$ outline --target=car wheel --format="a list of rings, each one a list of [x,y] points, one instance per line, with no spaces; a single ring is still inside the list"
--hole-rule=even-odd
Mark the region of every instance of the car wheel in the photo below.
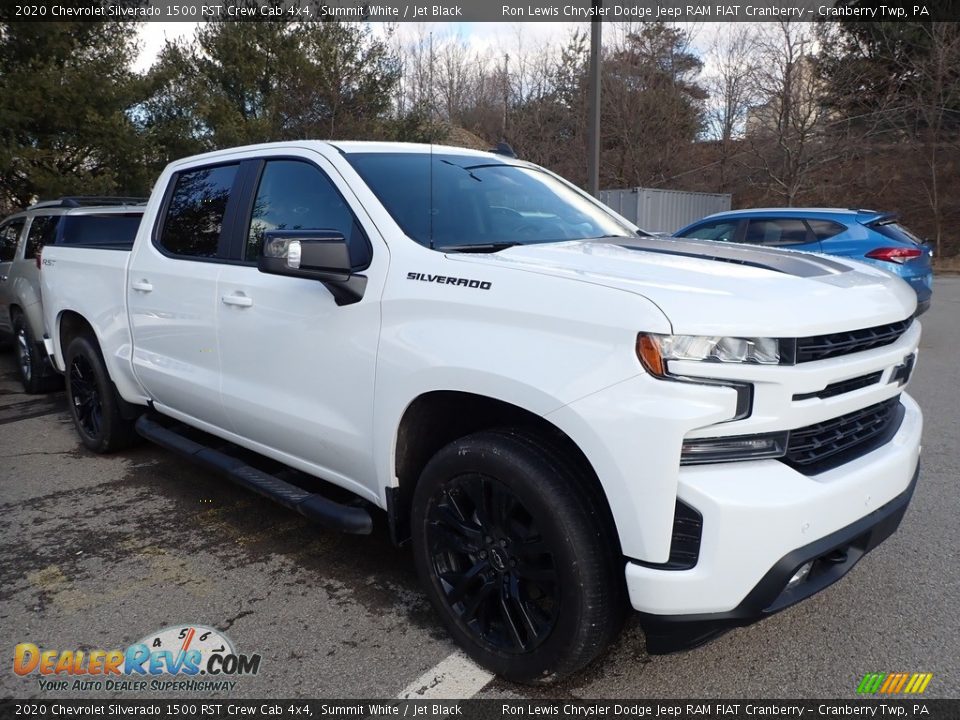
[[[21,383],[26,393],[35,394],[53,391],[59,388],[61,381],[59,377],[51,374],[41,350],[36,342],[25,318],[20,312],[15,312],[12,319],[13,332],[18,371]]]
[[[122,416],[116,391],[110,379],[96,342],[84,334],[72,339],[68,345],[65,356],[67,396],[73,421],[84,445],[93,452],[104,453],[125,448],[138,440],[133,421]]]
[[[425,467],[414,493],[412,512],[413,543],[416,566],[430,599],[454,638],[476,662],[512,682],[541,683],[557,680],[579,670],[596,658],[617,634],[623,621],[626,595],[622,558],[608,509],[594,480],[574,469],[578,465],[532,433],[520,430],[497,430],[477,433],[455,441],[438,452]]]

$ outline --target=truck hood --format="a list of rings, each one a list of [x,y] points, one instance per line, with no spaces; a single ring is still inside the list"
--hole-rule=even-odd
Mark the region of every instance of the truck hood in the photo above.
[[[663,310],[676,334],[800,337],[874,326],[903,320],[915,313],[916,296],[907,284],[892,274],[861,263],[815,254],[686,239],[641,238],[615,238],[518,246],[490,254],[449,254],[451,260],[545,274],[640,294]]]

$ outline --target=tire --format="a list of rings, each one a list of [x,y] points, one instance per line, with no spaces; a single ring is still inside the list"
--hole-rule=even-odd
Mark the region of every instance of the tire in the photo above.
[[[25,392],[29,394],[36,394],[49,392],[59,389],[62,381],[58,376],[53,374],[47,364],[40,346],[35,340],[28,323],[22,313],[14,312],[12,319],[13,336],[19,377]]]
[[[506,429],[480,432],[457,440],[440,450],[427,464],[415,489],[412,510],[413,550],[418,574],[435,609],[456,641],[476,662],[508,680],[527,684],[553,682],[576,672],[598,657],[618,634],[624,620],[626,603],[624,564],[610,514],[601,492],[570,458],[546,438],[524,430]]]
[[[113,384],[110,379],[97,343],[89,335],[79,335],[69,342],[65,355],[67,397],[74,424],[84,446],[96,453],[107,453],[128,447],[138,440],[133,421],[123,417],[120,410],[120,402]]]

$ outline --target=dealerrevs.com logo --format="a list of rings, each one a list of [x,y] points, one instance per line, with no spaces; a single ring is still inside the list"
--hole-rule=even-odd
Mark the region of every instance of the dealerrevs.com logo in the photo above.
[[[257,675],[262,657],[258,654],[247,655],[237,653],[231,640],[224,634],[209,626],[184,624],[165,628],[147,636],[123,650],[71,650],[43,649],[33,643],[21,643],[15,646],[13,670],[19,676],[36,676],[41,691],[110,691],[132,692],[155,691],[230,691],[237,685],[236,677]]]

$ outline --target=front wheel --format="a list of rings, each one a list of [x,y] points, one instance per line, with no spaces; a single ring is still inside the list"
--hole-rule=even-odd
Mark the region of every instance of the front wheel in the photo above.
[[[598,656],[617,634],[624,616],[625,594],[622,558],[603,499],[589,479],[574,469],[576,464],[526,430],[497,430],[477,433],[455,441],[437,453],[424,470],[415,491],[412,512],[413,544],[417,569],[431,601],[456,641],[480,664],[511,681],[530,683],[555,681],[581,669]]]
[[[83,444],[93,452],[104,453],[121,449],[134,443],[137,438],[133,422],[123,417],[116,391],[109,376],[96,342],[86,335],[79,335],[69,342],[65,355],[67,396],[73,421]]]

